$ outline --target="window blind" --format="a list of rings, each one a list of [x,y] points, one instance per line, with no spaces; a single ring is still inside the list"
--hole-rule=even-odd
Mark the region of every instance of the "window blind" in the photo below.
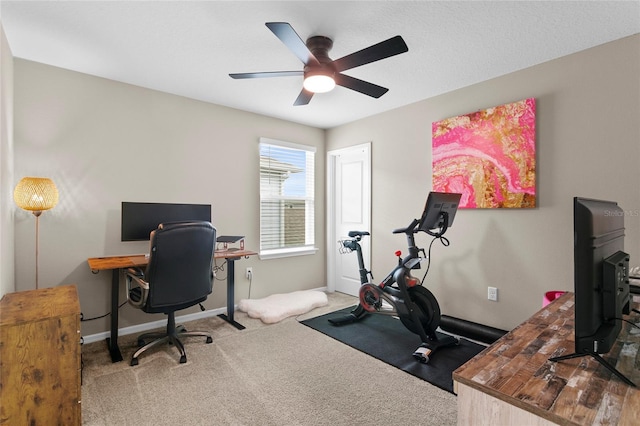
[[[259,146],[260,160],[260,254],[294,252],[307,249],[314,246],[314,180],[315,148],[307,146],[261,138]]]

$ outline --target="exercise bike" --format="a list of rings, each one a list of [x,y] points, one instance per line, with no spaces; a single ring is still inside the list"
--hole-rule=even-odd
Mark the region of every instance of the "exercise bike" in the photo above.
[[[443,235],[452,223],[461,194],[430,192],[421,220],[414,219],[407,227],[393,230],[393,234],[405,234],[409,253],[403,258],[400,250],[395,253],[398,258],[398,264],[377,286],[369,281],[369,276],[373,281],[373,274],[365,267],[360,242],[364,236],[371,235],[366,231],[350,231],[347,238],[339,241],[341,254],[356,251],[359,268],[359,274],[361,285],[359,291],[359,304],[347,316],[329,318],[330,323],[337,326],[348,324],[358,321],[369,314],[377,314],[397,316],[406,328],[420,337],[423,343],[413,353],[414,358],[423,363],[428,363],[430,355],[437,349],[458,344],[459,340],[455,337],[435,332],[440,323],[441,311],[435,296],[422,285],[426,274],[421,281],[410,273],[414,270],[421,269],[420,263],[427,257],[424,249],[416,247],[415,234],[423,231],[434,237],[431,244],[438,238],[444,245],[450,244]]]

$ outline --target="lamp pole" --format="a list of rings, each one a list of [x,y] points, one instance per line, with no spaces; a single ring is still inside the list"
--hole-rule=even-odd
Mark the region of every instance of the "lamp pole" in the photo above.
[[[42,213],[42,211],[34,211],[32,212],[35,217],[36,227],[36,231],[35,258],[35,279],[36,289],[40,288],[39,287],[38,282],[38,273],[39,265],[38,261],[39,253],[39,218]]]

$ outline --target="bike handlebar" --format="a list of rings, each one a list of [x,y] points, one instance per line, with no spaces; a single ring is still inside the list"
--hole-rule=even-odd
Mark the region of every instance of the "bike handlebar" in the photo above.
[[[420,219],[413,219],[411,223],[407,227],[395,229],[391,232],[394,234],[406,234],[408,250],[409,252],[407,256],[401,261],[401,264],[406,266],[410,261],[409,269],[413,269],[415,265],[412,261],[414,259],[419,259],[419,252],[425,250],[418,248],[415,244],[415,239],[414,235],[421,230],[416,227],[420,224]],[[349,238],[354,238],[355,245],[363,236],[370,235],[370,233],[366,231],[350,231],[348,234]],[[355,249],[355,247],[351,247],[351,244],[346,244],[343,242],[346,248]]]
[[[413,221],[405,228],[401,228],[395,229],[391,232],[394,234],[398,234],[403,233],[408,234],[412,234],[417,232],[416,227],[419,223],[419,219],[413,219]]]

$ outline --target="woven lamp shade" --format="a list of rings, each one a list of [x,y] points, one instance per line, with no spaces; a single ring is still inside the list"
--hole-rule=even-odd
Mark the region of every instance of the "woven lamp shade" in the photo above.
[[[58,203],[59,196],[57,188],[53,181],[49,178],[33,177],[23,177],[14,189],[14,200],[19,207],[25,210],[38,212],[51,209]]]

